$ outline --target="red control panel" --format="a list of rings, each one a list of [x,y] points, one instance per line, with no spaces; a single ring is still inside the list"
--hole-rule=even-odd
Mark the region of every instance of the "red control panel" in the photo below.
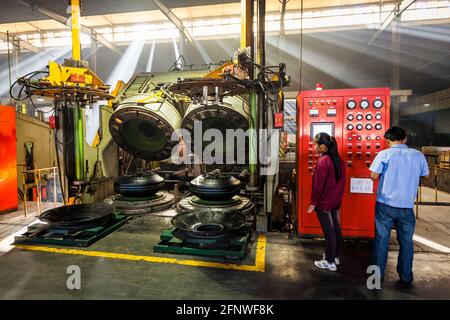
[[[369,238],[374,237],[374,212],[377,186],[369,177],[370,173],[368,168],[379,151],[387,147],[383,134],[389,125],[390,97],[390,88],[364,88],[362,89],[346,89],[311,91],[301,91],[297,97],[297,227],[300,235],[322,235],[321,229],[316,214],[310,214],[306,211],[310,203],[311,197],[312,175],[319,156],[314,150],[313,137],[320,132],[326,132],[336,138],[341,159],[345,162],[347,177],[345,193],[341,209],[341,225],[344,236]]]

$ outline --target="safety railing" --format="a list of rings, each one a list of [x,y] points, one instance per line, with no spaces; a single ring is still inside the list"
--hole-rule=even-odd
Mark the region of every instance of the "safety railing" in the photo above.
[[[36,187],[36,198],[38,214],[41,214],[43,210],[42,203],[42,177],[45,172],[51,172],[53,176],[53,204],[56,209],[57,203],[57,181],[58,167],[48,167],[50,168],[45,168],[29,170],[22,171],[23,186],[24,200],[24,213],[26,218],[28,213],[27,204],[27,192],[30,186],[32,187]],[[27,178],[30,174],[33,175],[33,182],[29,184]]]

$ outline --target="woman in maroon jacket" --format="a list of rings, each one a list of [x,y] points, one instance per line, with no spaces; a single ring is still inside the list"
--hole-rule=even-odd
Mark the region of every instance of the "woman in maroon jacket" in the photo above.
[[[340,221],[340,208],[344,192],[345,184],[345,165],[339,156],[337,144],[335,138],[323,132],[318,134],[314,138],[315,151],[321,154],[314,171],[313,178],[311,204],[308,209],[308,214],[316,210],[325,238],[325,243],[326,249],[322,260],[314,262],[318,268],[332,271],[336,271],[339,264],[339,258],[340,244],[342,240]]]

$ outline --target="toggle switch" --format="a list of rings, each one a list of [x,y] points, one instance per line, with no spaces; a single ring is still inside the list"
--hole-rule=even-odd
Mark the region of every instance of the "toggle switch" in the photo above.
[[[348,158],[352,158],[352,152],[347,152],[347,156]]]
[[[375,145],[377,149],[381,149],[379,148],[381,147],[379,143],[378,143]]]
[[[362,147],[360,143],[358,143],[357,146],[358,149],[362,149],[360,148]]]
[[[358,159],[361,159],[362,153],[360,152],[355,153],[357,154]]]
[[[366,146],[366,149],[370,149],[371,147],[370,143],[369,145],[368,143]]]
[[[366,152],[366,156],[367,158],[371,158],[371,153],[370,152]]]
[[[350,149],[352,149],[352,144],[347,144],[347,148]]]
[[[348,160],[350,161],[347,161],[347,165],[348,167],[352,167],[352,161]]]

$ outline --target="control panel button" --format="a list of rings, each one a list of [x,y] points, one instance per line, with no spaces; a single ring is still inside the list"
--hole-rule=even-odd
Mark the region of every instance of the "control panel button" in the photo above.
[[[350,135],[348,138],[349,141],[352,141],[352,137]]]
[[[347,148],[350,149],[352,148],[352,144],[347,144]]]
[[[317,109],[313,109],[309,110],[309,116],[311,117],[315,117],[319,116],[319,110]]]
[[[336,116],[337,112],[336,109],[327,109],[327,116]]]
[[[380,136],[376,136],[376,140],[380,140],[381,139]]]
[[[379,148],[381,147],[379,143],[378,143],[375,145],[377,149],[381,149]]]
[[[350,161],[347,161],[347,165],[348,167],[352,167],[352,161],[348,160]]]
[[[367,114],[366,117],[366,119],[370,121],[371,119],[372,121],[373,116],[371,114]]]
[[[355,109],[356,107],[356,102],[353,100],[349,100],[347,103],[347,108],[351,110]]]
[[[373,104],[374,108],[378,109],[382,108],[383,104],[382,100],[378,99],[375,99],[373,102]]]
[[[349,130],[353,130],[354,126],[352,124],[348,124],[350,125],[347,125],[347,129]]]
[[[370,124],[367,124],[366,127],[367,130],[370,130],[374,127]],[[369,136],[368,138],[370,138]]]
[[[362,137],[360,136],[358,136],[357,140],[360,141],[362,140]]]
[[[377,130],[381,130],[382,129],[382,125],[378,123],[378,124],[375,125],[375,129]]]
[[[372,137],[368,136],[367,135],[366,140],[370,141],[372,139],[370,138]]]
[[[370,105],[368,100],[367,99],[363,99],[362,101],[361,99],[360,106],[363,109],[367,109]]]
[[[354,118],[355,117],[351,114],[350,113],[347,117],[347,120],[352,121]]]
[[[356,124],[356,129],[358,130],[362,130],[363,129],[363,125],[362,124],[358,124],[357,126]]]
[[[362,114],[358,114],[356,117],[356,119],[360,121],[364,119],[362,118],[364,118]]]
[[[382,115],[380,114],[376,114],[375,117],[377,120],[381,120],[382,119]]]

